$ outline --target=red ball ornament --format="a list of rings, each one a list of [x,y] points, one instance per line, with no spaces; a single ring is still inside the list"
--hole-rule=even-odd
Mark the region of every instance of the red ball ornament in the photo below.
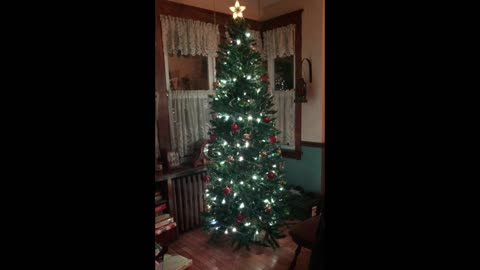
[[[260,81],[267,82],[268,81],[268,77],[265,73],[264,75],[262,75],[260,79],[262,80]]]
[[[206,175],[202,177],[202,179],[204,183],[208,183],[210,179],[211,178],[207,175]]]
[[[237,217],[237,222],[241,223],[242,221],[243,223],[244,218],[245,217],[241,214],[238,214]]]
[[[263,120],[265,123],[269,123],[270,121],[270,117],[269,116],[265,116],[264,115]]]
[[[227,187],[224,187],[223,192],[226,196],[227,195],[231,193],[231,187],[230,189],[227,185]]]
[[[271,171],[267,173],[267,175],[268,179],[272,179],[276,176],[274,172]]]
[[[217,138],[218,137],[214,134],[210,134],[210,141],[212,142],[216,140]]]
[[[272,143],[272,144],[277,142],[277,140],[276,136],[270,136],[269,138],[269,142]]]
[[[232,131],[238,131],[239,129],[239,127],[237,123],[233,123],[231,127]]]

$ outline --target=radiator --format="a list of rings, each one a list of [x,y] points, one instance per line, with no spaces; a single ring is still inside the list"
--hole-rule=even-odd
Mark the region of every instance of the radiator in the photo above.
[[[201,225],[200,220],[201,214],[204,210],[204,191],[207,185],[202,181],[202,177],[207,174],[205,171],[172,179],[172,187],[174,194],[175,202],[177,226],[180,233],[197,228]]]

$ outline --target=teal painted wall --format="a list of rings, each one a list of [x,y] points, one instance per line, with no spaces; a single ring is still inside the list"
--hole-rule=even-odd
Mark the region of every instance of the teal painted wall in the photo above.
[[[306,191],[317,193],[320,193],[321,189],[321,153],[322,149],[317,147],[302,146],[302,155],[301,160],[290,159],[288,158],[284,159],[285,161],[285,171],[287,183],[293,185],[302,187]]]

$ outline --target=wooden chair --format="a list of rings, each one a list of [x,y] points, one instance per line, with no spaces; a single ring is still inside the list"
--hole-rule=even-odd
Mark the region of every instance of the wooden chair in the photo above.
[[[297,258],[301,251],[302,247],[312,250],[314,248],[319,224],[320,219],[320,215],[317,215],[306,220],[300,223],[293,226],[289,233],[293,240],[298,246],[295,252],[295,256],[291,264],[289,269],[292,270],[294,269],[296,264]]]

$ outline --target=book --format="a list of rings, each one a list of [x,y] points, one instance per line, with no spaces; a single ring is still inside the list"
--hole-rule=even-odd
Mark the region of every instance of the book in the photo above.
[[[166,204],[167,200],[163,199],[165,200],[155,200],[155,206],[158,206],[162,204]]]
[[[155,230],[155,235],[159,235],[164,232],[172,229],[176,227],[176,222],[173,222],[163,227],[159,228]]]
[[[161,214],[155,217],[155,223],[165,220],[171,217],[169,213],[164,213],[166,214]]]
[[[164,204],[161,204],[155,207],[155,213],[160,213],[162,210],[166,209],[166,203],[162,203]]]
[[[156,223],[155,226],[156,229],[164,226],[169,224],[173,222],[173,218],[174,217],[170,218],[167,219]]]

